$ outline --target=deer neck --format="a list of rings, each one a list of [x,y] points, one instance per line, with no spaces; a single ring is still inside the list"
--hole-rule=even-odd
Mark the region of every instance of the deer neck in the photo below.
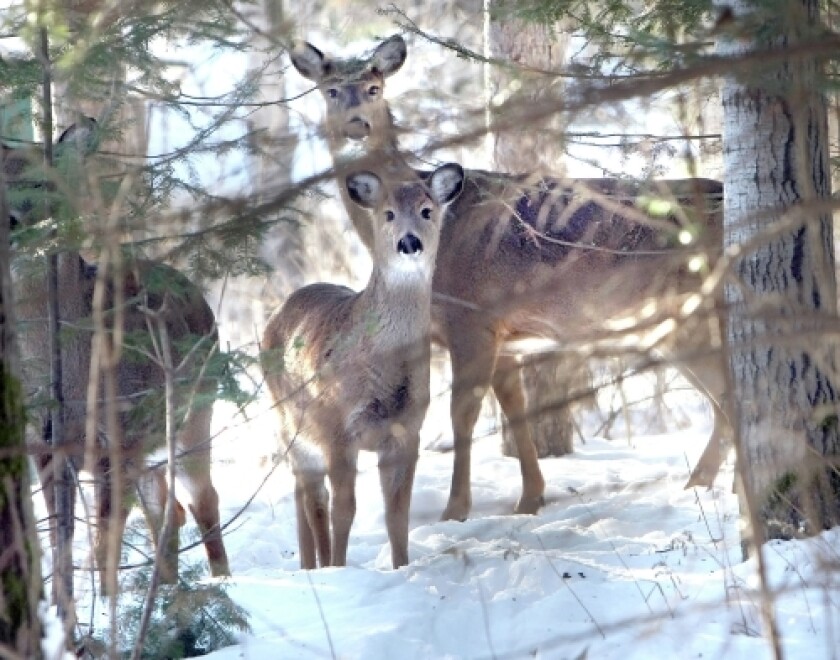
[[[366,142],[349,142],[343,139],[329,139],[329,147],[333,160],[334,170],[341,173],[349,172],[348,168],[364,169],[375,172],[388,178],[393,178],[403,175],[409,179],[415,177],[417,172],[409,166],[400,152],[394,136],[394,130],[392,126],[385,134],[392,137],[386,139],[370,137]],[[344,185],[338,184],[341,200],[356,232],[365,247],[373,255],[375,247],[373,230],[368,212],[353,203]]]
[[[405,273],[390,273],[375,267],[367,286],[359,295],[357,307],[364,318],[359,320],[371,331],[377,342],[387,348],[422,346],[427,345],[430,332],[431,318],[431,308],[432,268],[409,274]]]

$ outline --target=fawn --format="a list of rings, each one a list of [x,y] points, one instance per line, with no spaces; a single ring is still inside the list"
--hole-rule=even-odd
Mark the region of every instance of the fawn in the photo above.
[[[345,566],[349,533],[355,513],[355,482],[358,451],[362,449],[377,452],[394,568],[408,564],[409,505],[419,447],[419,431],[429,403],[431,295],[434,268],[444,210],[462,191],[463,171],[457,163],[440,166],[423,181],[411,172],[360,172],[347,175],[345,185],[349,199],[367,214],[373,231],[373,269],[366,287],[358,293],[345,287],[320,282],[295,291],[269,320],[263,336],[263,368],[268,386],[282,419],[286,452],[296,479],[295,493],[301,566],[307,569],[323,566]],[[331,509],[324,479],[328,478],[332,493]]]

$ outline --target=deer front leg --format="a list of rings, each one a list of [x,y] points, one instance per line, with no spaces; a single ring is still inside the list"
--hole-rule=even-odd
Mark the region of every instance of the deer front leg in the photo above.
[[[165,510],[169,489],[164,472],[165,468],[160,466],[143,472],[138,480],[137,486],[141,507],[148,525],[156,552],[159,545],[165,522]],[[156,557],[161,582],[165,584],[176,584],[178,575],[179,534],[178,529],[185,524],[185,512],[181,504],[176,501],[174,514],[175,518],[172,530],[160,557]]]
[[[516,443],[522,479],[522,493],[514,511],[518,514],[535,514],[544,503],[545,482],[539,465],[537,452],[526,417],[526,397],[522,379],[522,370],[515,356],[500,355],[497,360],[492,382],[492,387],[502,410],[509,422]]]
[[[408,564],[408,534],[412,489],[418,456],[419,434],[415,434],[409,443],[387,451],[380,452],[378,464],[385,511],[386,525],[391,546],[393,567],[395,568]],[[405,441],[400,439],[401,445]]]
[[[211,478],[212,469],[211,436],[212,407],[206,406],[192,409],[187,421],[179,434],[178,447],[180,457],[177,462],[178,477],[190,495],[191,503],[190,508],[202,536],[212,576],[227,576],[231,574],[222,534],[218,495]]]
[[[472,332],[460,327],[458,336],[453,338],[449,345],[452,373],[451,415],[454,435],[454,464],[449,501],[442,516],[442,520],[466,520],[471,508],[470,462],[473,431],[479,415],[482,401],[490,386],[495,366],[498,348],[494,337],[486,330],[478,329]]]
[[[296,472],[295,498],[301,569],[314,569],[320,564],[322,568],[331,565],[331,555],[329,521],[329,494],[325,486],[323,472]]]
[[[350,530],[356,513],[355,484],[357,473],[357,451],[346,446],[343,438],[338,444],[343,446],[334,446],[329,458],[328,471],[332,493],[331,523],[332,531],[332,566],[345,566]]]

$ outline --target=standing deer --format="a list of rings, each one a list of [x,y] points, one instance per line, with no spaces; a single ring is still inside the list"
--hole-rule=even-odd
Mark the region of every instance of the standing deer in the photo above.
[[[433,171],[423,182],[412,173],[407,181],[368,172],[354,173],[346,177],[346,192],[350,200],[366,213],[372,236],[373,269],[366,288],[357,293],[343,286],[319,283],[299,289],[271,316],[263,336],[265,378],[282,420],[285,448],[296,479],[295,493],[301,566],[305,569],[316,568],[316,557],[321,566],[345,566],[349,534],[355,511],[355,484],[358,450],[377,451],[387,527],[394,569],[408,563],[408,531],[410,499],[419,447],[419,433],[430,399],[430,360],[431,288],[443,212],[461,192],[464,172],[458,164],[446,164]],[[331,510],[324,477],[329,477],[333,500]]]
[[[617,179],[572,179],[466,170],[464,192],[446,213],[433,285],[433,339],[449,349],[453,377],[451,405],[455,458],[450,496],[443,519],[465,519],[471,507],[470,458],[472,435],[484,395],[491,386],[512,427],[521,467],[523,487],[515,512],[535,513],[543,502],[544,482],[526,420],[526,401],[517,360],[504,347],[522,338],[547,337],[575,350],[612,353],[637,351],[642,358],[654,349],[668,358],[711,402],[716,416],[712,438],[689,484],[710,484],[720,466],[719,443],[730,429],[720,404],[724,390],[724,369],[719,353],[719,324],[716,295],[698,295],[704,279],[688,265],[698,255],[713,263],[722,247],[722,184],[704,179],[657,181],[645,185]],[[331,59],[309,43],[299,43],[291,52],[291,61],[301,75],[316,83],[326,102],[325,135],[337,167],[344,167],[348,151],[362,151],[364,161],[371,160],[398,168],[408,167],[396,143],[397,132],[383,92],[385,79],[402,67],[408,53],[402,37],[394,36],[381,43],[367,58]],[[350,203],[345,190],[341,194],[355,229],[369,250],[373,246],[369,219]],[[646,212],[645,199],[656,198],[672,208],[668,216],[657,218]]]
[[[116,345],[122,354],[115,368],[118,438],[110,436],[106,419],[105,386],[96,366],[92,374],[94,294],[98,267],[84,260],[76,249],[63,249],[58,255],[58,274],[65,440],[69,459],[77,471],[87,464],[93,467],[96,527],[93,552],[106,585],[105,575],[116,575],[107,550],[110,537],[121,540],[131,503],[138,493],[155,542],[162,525],[168,487],[161,468],[149,469],[145,458],[164,444],[164,371],[153,361],[149,327],[155,325],[149,314],[157,314],[170,339],[174,364],[184,363],[177,373],[174,401],[180,426],[177,430],[177,472],[192,500],[190,507],[201,532],[213,575],[229,575],[229,566],[221,531],[217,492],[212,484],[210,434],[216,379],[204,373],[205,363],[216,350],[217,334],[214,315],[200,289],[171,267],[153,261],[133,260],[118,284],[108,283],[104,301],[106,341]],[[30,401],[39,401],[27,439],[35,456],[50,518],[55,521],[53,458],[55,449],[47,446],[51,438],[49,403],[50,343],[48,333],[48,287],[44,271],[32,268],[33,262],[19,255],[13,264],[13,284],[25,385]],[[10,199],[12,224],[32,224],[47,192],[57,187],[32,165],[42,158],[39,149],[2,147],[4,177]],[[90,118],[67,129],[56,144],[56,154],[80,166],[79,146],[92,144],[95,122]],[[97,421],[95,443],[85,439],[90,377],[96,378]],[[160,565],[161,578],[168,582],[176,581],[178,541],[176,532]],[[176,513],[180,525],[185,520],[179,504]],[[115,481],[124,484],[120,492],[114,492]]]

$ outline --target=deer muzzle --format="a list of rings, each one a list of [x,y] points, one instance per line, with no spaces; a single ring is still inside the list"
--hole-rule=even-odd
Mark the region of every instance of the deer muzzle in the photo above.
[[[413,255],[421,253],[423,250],[423,243],[418,237],[413,234],[409,233],[398,241],[397,245],[398,253],[406,255]]]
[[[369,122],[363,118],[357,116],[347,120],[344,127],[344,133],[347,139],[361,140],[369,136],[370,134],[371,127]]]

